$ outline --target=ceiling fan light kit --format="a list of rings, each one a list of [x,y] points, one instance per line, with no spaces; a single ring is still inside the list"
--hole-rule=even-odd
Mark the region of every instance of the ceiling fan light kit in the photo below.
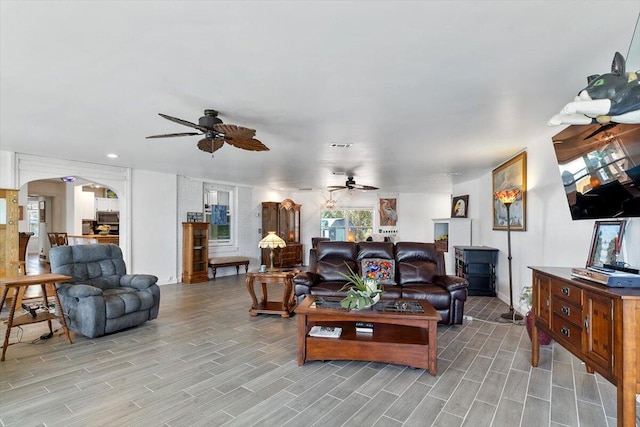
[[[221,148],[226,143],[240,149],[251,151],[269,151],[269,148],[260,141],[254,138],[256,130],[231,124],[224,124],[218,116],[218,111],[211,109],[205,109],[204,116],[200,117],[197,124],[161,113],[158,115],[170,121],[199,130],[201,132],[189,132],[155,135],[146,137],[147,139],[173,137],[201,135],[206,136],[197,143],[197,147],[202,151],[212,153]]]

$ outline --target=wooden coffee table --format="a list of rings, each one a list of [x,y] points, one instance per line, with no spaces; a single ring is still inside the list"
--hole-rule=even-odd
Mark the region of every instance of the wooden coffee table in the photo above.
[[[437,323],[442,317],[427,300],[380,301],[374,308],[357,311],[350,311],[339,307],[340,298],[308,296],[294,309],[298,320],[298,365],[302,365],[308,360],[356,360],[382,362],[406,365],[417,368],[428,369],[431,375],[437,375]],[[308,333],[313,325],[343,328],[339,338],[326,338],[310,337]],[[373,333],[355,333],[355,321],[370,322],[374,323]]]

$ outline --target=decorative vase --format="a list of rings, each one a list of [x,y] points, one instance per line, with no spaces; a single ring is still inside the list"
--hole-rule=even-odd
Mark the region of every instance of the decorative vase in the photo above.
[[[525,323],[528,334],[530,339],[532,339],[532,332],[531,332],[533,320],[533,315],[531,311],[528,311],[525,317]],[[550,336],[544,332],[538,329],[538,340],[540,345],[549,345],[552,340]]]
[[[370,308],[376,304],[380,299],[381,295],[378,293],[371,297],[371,303],[366,304],[362,307],[358,306],[355,310],[361,310]]]

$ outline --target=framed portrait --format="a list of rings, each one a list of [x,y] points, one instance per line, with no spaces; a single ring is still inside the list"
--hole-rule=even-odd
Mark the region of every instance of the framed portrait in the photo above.
[[[620,251],[626,223],[626,220],[609,220],[607,221],[596,221],[594,227],[589,255],[586,265],[587,267],[594,266],[601,267],[605,264],[615,265]]]
[[[511,231],[526,231],[526,177],[527,173],[526,166],[526,152],[522,152],[493,170],[492,175],[493,221],[493,230],[507,230],[507,210],[505,205],[499,201],[495,194],[498,191],[512,189],[516,189],[520,190],[521,194],[516,201],[511,204],[509,212],[510,220],[510,227]]]
[[[467,218],[468,214],[468,203],[469,195],[464,195],[462,196],[456,196],[452,198],[451,217],[454,218]]]

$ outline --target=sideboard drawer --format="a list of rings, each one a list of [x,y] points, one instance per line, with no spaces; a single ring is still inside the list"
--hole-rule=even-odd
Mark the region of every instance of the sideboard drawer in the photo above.
[[[579,350],[582,350],[582,327],[574,324],[570,322],[565,318],[555,313],[554,314],[552,324],[552,331],[557,334],[560,338],[564,339],[568,344]]]
[[[577,306],[582,306],[582,290],[578,287],[568,283],[564,282],[554,282],[552,287],[551,292],[553,296],[570,302]]]
[[[569,321],[576,325],[581,325],[583,316],[582,315],[582,308],[569,303],[566,301],[558,298],[554,300],[553,306],[553,310],[554,314],[565,320]]]

